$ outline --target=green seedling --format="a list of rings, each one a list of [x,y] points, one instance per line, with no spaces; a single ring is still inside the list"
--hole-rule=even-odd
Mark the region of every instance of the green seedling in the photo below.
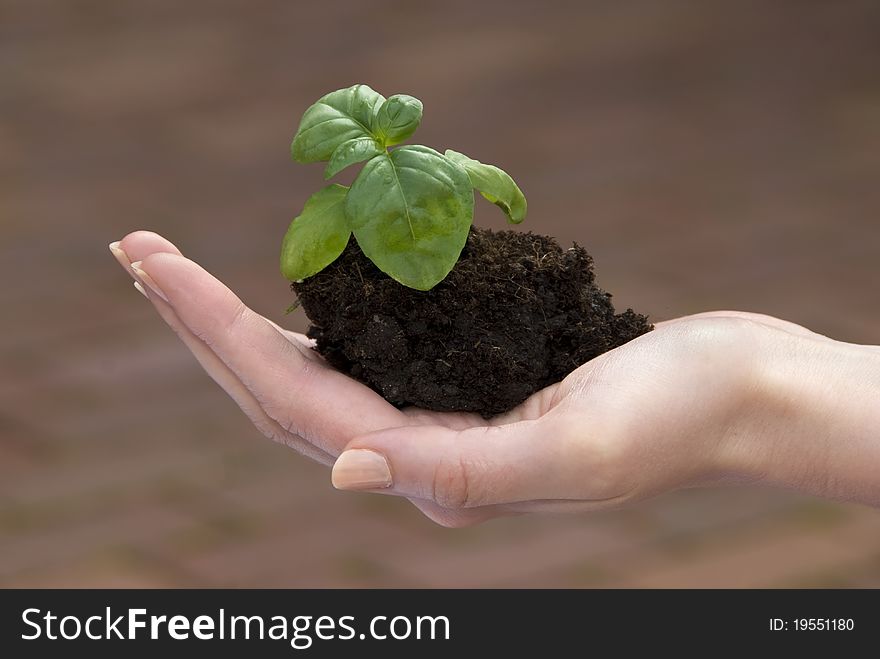
[[[423,106],[420,100],[402,93],[386,98],[366,85],[355,85],[326,95],[306,110],[290,147],[293,159],[301,163],[326,162],[325,179],[329,179],[351,165],[366,162],[350,187],[331,183],[310,197],[300,214],[292,221],[282,243],[281,272],[291,281],[301,281],[323,270],[340,256],[353,233],[360,249],[379,269],[403,285],[419,290],[429,290],[442,281],[453,268],[466,242],[473,218],[474,189],[502,209],[511,223],[523,222],[527,208],[525,197],[511,177],[496,166],[484,164],[450,149],[443,154],[429,147],[413,145],[392,147],[411,137],[421,122]]]

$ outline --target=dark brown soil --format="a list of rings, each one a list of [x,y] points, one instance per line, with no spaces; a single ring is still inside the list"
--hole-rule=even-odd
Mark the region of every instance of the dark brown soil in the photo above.
[[[446,279],[430,291],[421,292],[400,285],[378,270],[351,240],[341,257],[325,270],[292,287],[312,323],[308,335],[317,340],[317,348],[333,365],[370,386],[393,404],[443,411],[470,411],[489,417],[509,410],[540,389],[562,379],[579,365],[652,329],[646,317],[630,310],[616,315],[609,294],[595,286],[592,257],[579,245],[565,250],[551,237],[512,231],[495,232],[473,228],[458,263]]]

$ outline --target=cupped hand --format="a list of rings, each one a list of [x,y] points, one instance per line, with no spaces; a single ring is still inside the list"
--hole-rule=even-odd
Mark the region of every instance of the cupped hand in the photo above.
[[[329,367],[303,335],[285,330],[249,309],[225,286],[156,233],[138,231],[111,245],[111,251],[208,373],[231,396],[262,433],[324,464],[334,464],[333,482],[336,487],[405,496],[432,520],[446,526],[462,526],[500,515],[528,512],[592,510],[644,498],[673,489],[733,479],[744,457],[739,448],[754,394],[755,371],[760,367],[757,348],[794,336],[826,340],[796,325],[765,316],[733,312],[702,314],[658,324],[655,330],[578,368],[561,382],[536,393],[515,410],[487,422],[477,415],[396,409],[369,388]]]

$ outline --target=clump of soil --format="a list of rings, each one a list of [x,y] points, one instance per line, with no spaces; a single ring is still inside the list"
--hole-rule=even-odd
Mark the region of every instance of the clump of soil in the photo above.
[[[307,334],[317,341],[317,349],[332,365],[373,388],[395,406],[412,405],[432,410],[476,412],[487,418],[509,410],[540,389],[562,379],[579,365],[652,329],[646,317],[630,310],[616,315],[609,294],[595,286],[592,257],[579,245],[565,250],[553,238],[529,233],[472,229],[460,259],[448,277],[427,293],[407,288],[385,275],[363,255],[353,238],[339,259],[321,272],[292,287],[312,324]]]

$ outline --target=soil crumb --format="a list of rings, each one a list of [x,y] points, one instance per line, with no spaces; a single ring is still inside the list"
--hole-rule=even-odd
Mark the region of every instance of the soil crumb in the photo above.
[[[579,245],[564,250],[554,238],[530,233],[472,228],[461,258],[446,279],[427,293],[404,287],[377,269],[351,240],[342,255],[324,271],[291,286],[312,323],[307,335],[316,340],[318,350],[335,367],[368,385],[397,407],[411,405],[431,410],[475,412],[487,418],[510,410],[535,392],[562,379],[580,365],[653,329],[646,317],[629,309],[616,315],[610,295],[596,286],[591,256]]]

